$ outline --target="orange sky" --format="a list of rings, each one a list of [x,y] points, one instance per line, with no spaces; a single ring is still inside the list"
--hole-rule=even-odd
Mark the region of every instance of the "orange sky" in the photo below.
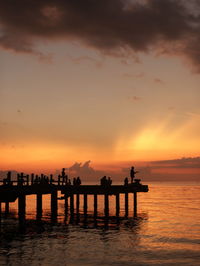
[[[181,21],[182,17],[177,13],[174,17],[181,23],[174,25],[167,24],[165,28],[159,28],[159,19],[151,24],[152,36],[148,36],[148,23],[139,25],[146,33],[145,38],[141,38],[142,33],[138,35],[137,27],[129,29],[136,38],[130,40],[116,28],[105,18],[106,29],[110,29],[110,35],[103,31],[104,24],[96,18],[93,24],[87,24],[87,17],[82,23],[87,30],[83,35],[75,28],[71,29],[70,33],[59,25],[65,17],[65,9],[70,10],[67,3],[61,10],[60,7],[38,7],[42,13],[35,13],[44,17],[46,22],[38,27],[39,20],[30,22],[26,28],[18,21],[7,21],[11,16],[0,20],[0,24],[10,38],[2,36],[0,44],[1,68],[0,99],[0,169],[33,170],[62,168],[63,165],[70,165],[77,161],[91,160],[96,165],[115,165],[120,162],[135,161],[149,161],[199,156],[200,144],[200,97],[199,86],[200,82],[199,65],[197,58],[193,56],[195,52],[195,43],[185,43],[185,36],[189,36],[196,40],[196,36],[190,36],[190,31],[183,26],[190,21]],[[142,15],[143,6],[139,9],[129,9],[129,19],[134,21],[138,11],[141,18],[148,19]],[[177,32],[176,38],[167,34],[173,30]],[[162,8],[155,7],[160,16],[162,19]],[[102,18],[108,13],[101,8]],[[59,26],[57,30],[51,29],[53,24],[56,28],[58,22]],[[193,44],[193,53],[187,48]],[[127,22],[121,15],[122,25]],[[154,9],[153,3],[148,12]],[[24,17],[27,10],[24,5]],[[187,7],[181,11],[187,13]],[[125,9],[119,9],[124,15]],[[94,34],[98,28],[99,35]],[[5,9],[10,15],[11,10]],[[105,10],[111,10],[109,5]],[[153,35],[157,41],[154,44]],[[121,8],[119,4],[114,8]],[[182,38],[181,31],[185,31]],[[165,32],[166,28],[170,31]]]

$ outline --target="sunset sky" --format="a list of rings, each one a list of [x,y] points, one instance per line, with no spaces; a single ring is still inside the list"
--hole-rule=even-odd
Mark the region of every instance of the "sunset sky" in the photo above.
[[[0,169],[32,170],[60,168],[73,162],[90,160],[97,165],[115,164],[119,162],[140,161],[167,160],[184,157],[199,157],[200,143],[200,15],[200,1],[162,0],[103,0],[99,1],[89,0],[82,1],[58,0],[35,1],[31,0],[0,1],[0,133]]]

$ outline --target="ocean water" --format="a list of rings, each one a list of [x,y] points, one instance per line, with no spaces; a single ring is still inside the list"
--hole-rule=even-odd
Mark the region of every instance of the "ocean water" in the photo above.
[[[69,214],[65,216],[64,206],[64,202],[59,199],[59,212],[57,223],[52,223],[50,219],[50,199],[48,195],[43,197],[43,216],[41,221],[36,221],[35,196],[27,196],[27,202],[26,225],[20,228],[17,218],[17,202],[10,204],[10,214],[6,215],[2,214],[0,241],[0,265],[161,265],[165,266],[170,265],[200,265],[200,184],[166,183],[150,183],[148,193],[138,193],[138,217],[133,219],[133,200],[131,196],[129,198],[129,217],[125,219],[124,200],[123,196],[120,197],[120,219],[115,219],[115,202],[114,197],[110,196],[110,217],[108,221],[103,218],[103,197],[98,196],[98,218],[95,222],[92,215],[93,203],[93,199],[89,196],[88,217],[86,221],[82,214],[83,207],[81,197],[80,216],[71,220]]]

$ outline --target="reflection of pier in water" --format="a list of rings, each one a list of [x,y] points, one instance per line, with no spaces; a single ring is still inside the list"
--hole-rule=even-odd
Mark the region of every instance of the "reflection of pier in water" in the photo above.
[[[32,174],[30,180],[28,175],[20,174],[17,181],[11,181],[11,172],[8,172],[7,178],[2,181],[3,183],[0,187],[0,215],[1,213],[1,204],[5,202],[5,213],[9,213],[9,203],[18,199],[18,213],[19,221],[21,222],[25,221],[26,207],[26,195],[36,195],[36,202],[37,218],[39,221],[42,217],[43,208],[42,205],[42,196],[45,194],[50,194],[51,198],[51,219],[56,223],[58,214],[58,199],[64,200],[65,204],[65,216],[66,218],[70,212],[70,220],[79,222],[80,218],[84,216],[84,221],[87,221],[88,215],[88,195],[93,195],[93,215],[94,221],[98,222],[98,195],[104,195],[104,219],[107,223],[109,216],[109,196],[114,195],[115,197],[115,218],[120,219],[120,195],[124,194],[125,216],[128,217],[129,213],[129,195],[133,193],[133,214],[135,218],[137,215],[137,192],[148,192],[148,186],[141,184],[139,179],[133,179],[131,183],[125,181],[124,185],[111,185],[111,183],[104,183],[100,185],[81,185],[80,183],[72,185],[68,183],[68,178],[63,170],[62,175],[59,175],[57,180],[53,180],[52,174],[50,177],[42,175],[39,177]],[[83,214],[80,215],[80,195],[83,195]],[[58,192],[60,191],[62,196],[58,198]]]

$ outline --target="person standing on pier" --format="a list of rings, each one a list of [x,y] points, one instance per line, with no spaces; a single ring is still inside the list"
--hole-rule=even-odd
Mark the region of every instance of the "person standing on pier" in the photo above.
[[[132,165],[130,172],[131,182],[132,184],[135,177],[135,174],[139,172],[137,171],[135,171],[133,166]]]

